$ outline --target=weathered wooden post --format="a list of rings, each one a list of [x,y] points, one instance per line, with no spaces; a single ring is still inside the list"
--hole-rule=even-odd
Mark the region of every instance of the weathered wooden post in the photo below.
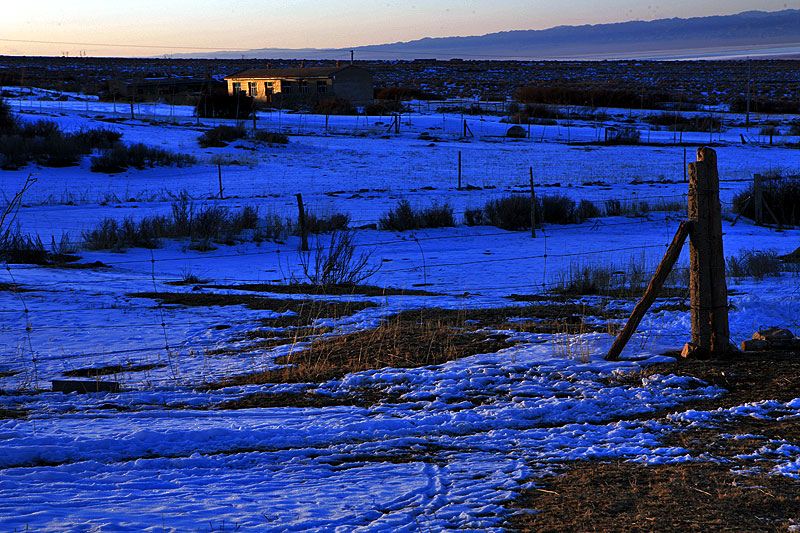
[[[536,201],[534,185],[533,176],[533,171],[532,167],[529,167],[530,177],[530,208],[531,230],[531,237],[534,238],[536,237],[535,227],[536,225]]]
[[[220,200],[224,200],[223,189],[222,176],[221,167],[221,163],[218,163],[218,170],[219,192],[219,196]]]
[[[301,242],[301,251],[307,251],[309,250],[306,231],[306,224],[305,215],[302,197],[301,192],[296,194],[297,199],[299,214],[299,219]]]
[[[762,178],[760,174],[754,174],[754,181],[753,189],[754,195],[754,220],[757,225],[762,225],[763,221],[763,201]]]
[[[686,345],[682,353],[686,357],[698,357],[711,354],[720,355],[729,351],[729,329],[727,303],[727,287],[725,277],[725,267],[722,238],[721,213],[719,198],[719,181],[716,152],[708,147],[700,147],[697,152],[698,162],[689,164],[688,216],[691,223],[690,236],[690,260],[691,326],[692,342]]]
[[[458,150],[458,189],[461,190],[462,188],[462,152]]]

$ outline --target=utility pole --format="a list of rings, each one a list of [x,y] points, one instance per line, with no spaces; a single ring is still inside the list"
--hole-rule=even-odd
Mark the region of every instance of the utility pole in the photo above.
[[[749,131],[750,123],[750,111],[751,89],[751,67],[750,60],[748,57],[747,61],[748,67],[747,91],[746,114],[746,127]]]

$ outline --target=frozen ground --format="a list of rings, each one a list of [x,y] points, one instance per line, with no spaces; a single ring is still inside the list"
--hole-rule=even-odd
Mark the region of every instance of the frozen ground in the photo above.
[[[613,378],[652,362],[688,341],[689,313],[667,310],[649,314],[618,364],[601,360],[613,338],[592,332],[566,339],[551,335],[514,333],[520,343],[504,351],[413,370],[388,368],[353,374],[329,383],[234,387],[204,393],[193,386],[235,374],[272,367],[276,357],[303,344],[214,357],[215,348],[247,348],[243,335],[271,313],[238,307],[158,307],[152,300],[128,296],[141,291],[192,291],[194,287],[165,285],[192,274],[215,283],[282,282],[298,272],[297,238],[283,242],[241,243],[208,252],[190,251],[182,242],[168,242],[155,251],[133,249],[123,253],[81,251],[82,262],[101,261],[110,268],[75,270],[3,264],[0,283],[20,285],[23,291],[0,290],[0,410],[27,410],[26,418],[0,420],[0,527],[5,531],[270,531],[501,531],[508,515],[504,507],[524,485],[569,459],[613,457],[653,463],[695,460],[683,449],[662,447],[659,436],[713,418],[701,412],[681,412],[680,404],[723,392],[687,378],[657,376],[633,385]],[[119,129],[125,142],[144,142],[199,156],[199,166],[135,171],[111,176],[89,172],[88,162],[67,169],[35,168],[0,172],[2,194],[10,198],[30,173],[39,174],[16,220],[24,231],[38,233],[46,243],[68,231],[73,241],[103,217],[141,216],[169,210],[173,197],[185,189],[198,201],[294,216],[298,191],[309,209],[349,212],[355,226],[373,224],[402,197],[418,205],[449,201],[459,214],[505,192],[527,190],[530,167],[539,191],[595,200],[684,201],[683,147],[669,145],[673,133],[650,131],[665,144],[609,147],[579,144],[602,137],[602,126],[587,123],[532,128],[531,138],[512,142],[502,136],[507,126],[492,117],[466,117],[475,138],[461,139],[461,115],[404,115],[399,135],[389,132],[386,117],[331,117],[326,133],[324,117],[282,113],[262,114],[257,127],[288,131],[291,143],[283,147],[236,142],[226,149],[199,149],[196,140],[203,129],[184,107],[140,106],[133,121],[125,109],[94,101],[43,101],[27,95],[10,101],[23,119],[50,118],[69,128],[103,125]],[[604,218],[580,225],[544,227],[533,240],[528,233],[467,226],[402,233],[360,229],[356,241],[382,267],[369,283],[396,288],[425,288],[439,296],[324,297],[371,301],[379,305],[326,322],[338,333],[367,328],[400,310],[427,307],[457,308],[509,306],[511,294],[537,294],[553,287],[573,267],[590,264],[658,263],[680,220],[678,213],[651,212],[643,216]],[[800,327],[798,277],[732,282],[731,338],[738,343],[763,326]],[[740,143],[743,127],[713,135],[720,164],[724,208],[755,172],[800,166],[797,149]],[[367,407],[221,409],[219,403],[257,392],[311,391],[322,396],[343,397],[365,387],[391,394],[392,399]],[[67,395],[50,392],[50,382],[72,369],[117,364],[164,366],[113,376],[124,388],[119,394]],[[775,231],[728,219],[724,224],[726,256],[748,249],[790,251],[800,246],[800,230]],[[774,471],[796,477],[800,455],[789,449]],[[481,189],[457,191],[457,153],[462,153],[464,183]],[[668,408],[677,412],[668,422],[648,420],[648,415]],[[799,414],[800,400],[780,406],[781,417]],[[630,310],[634,301],[584,300]],[[226,200],[217,200],[219,160],[222,168]],[[684,134],[684,142],[708,143],[709,134]],[[770,417],[775,405],[741,407]],[[566,342],[586,360],[563,357]],[[437,140],[419,139],[423,131]]]

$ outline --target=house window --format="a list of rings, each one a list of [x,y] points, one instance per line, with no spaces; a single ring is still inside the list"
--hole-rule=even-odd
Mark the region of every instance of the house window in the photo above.
[[[300,81],[300,93],[305,94],[309,93],[308,92],[308,83],[305,81]]]
[[[258,93],[257,84],[256,82],[248,82],[248,92],[249,96],[253,97],[257,96]]]
[[[317,93],[323,94],[322,93],[327,93],[327,83],[324,81],[318,81],[317,84]]]
[[[239,82],[233,82],[232,85],[232,91],[234,95],[236,95],[241,92],[242,92],[241,83]]]
[[[292,82],[288,81],[284,81],[281,85],[282,91],[280,91],[286,94],[290,94],[293,93],[293,86]]]

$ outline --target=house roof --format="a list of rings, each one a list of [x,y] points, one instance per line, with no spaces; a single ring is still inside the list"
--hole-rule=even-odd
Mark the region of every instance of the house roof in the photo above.
[[[265,69],[252,69],[243,71],[226,77],[226,79],[265,79],[288,78],[327,78],[339,72],[349,68],[354,68],[360,70],[364,70],[350,65],[344,65],[344,66],[297,68]]]

